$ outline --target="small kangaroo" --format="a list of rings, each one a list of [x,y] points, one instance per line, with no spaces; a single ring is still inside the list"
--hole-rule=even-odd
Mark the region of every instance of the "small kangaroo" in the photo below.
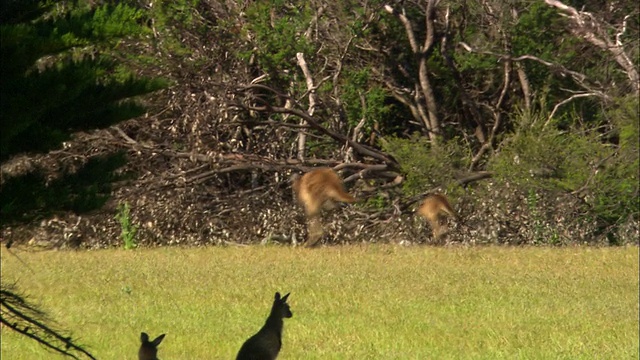
[[[254,335],[244,342],[237,356],[236,360],[272,360],[276,359],[281,348],[282,344],[283,318],[291,318],[293,315],[286,301],[290,293],[286,294],[282,298],[279,292],[276,292],[271,311],[263,327]]]
[[[417,213],[428,221],[432,229],[435,239],[438,240],[448,232],[448,228],[444,227],[440,224],[440,220],[444,217],[450,216],[458,220],[460,219],[451,206],[446,196],[445,195],[436,193],[428,195],[417,210]]]
[[[293,182],[292,187],[295,195],[299,203],[304,207],[306,216],[308,223],[308,230],[309,238],[307,242],[307,247],[314,247],[323,234],[322,226],[319,219],[322,209],[330,209],[335,206],[334,202],[354,203],[356,199],[345,191],[343,182],[335,171],[329,168],[320,168],[306,173],[300,178],[296,173],[292,178]]]
[[[139,360],[159,360],[157,356],[158,349],[157,348],[162,341],[166,334],[163,334],[154,339],[153,341],[149,341],[149,337],[147,333],[142,332],[140,337],[141,341],[141,345],[139,350],[138,355]]]

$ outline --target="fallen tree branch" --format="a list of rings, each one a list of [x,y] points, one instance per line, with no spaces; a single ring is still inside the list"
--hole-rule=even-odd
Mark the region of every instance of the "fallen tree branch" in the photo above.
[[[258,106],[239,104],[235,105],[250,111],[269,112],[293,115],[305,120],[312,129],[316,130],[325,135],[340,143],[345,143],[350,146],[358,153],[363,156],[368,156],[374,159],[382,162],[393,168],[397,168],[397,164],[394,160],[384,153],[372,147],[355,142],[347,136],[330,130],[324,127],[317,122],[315,118],[305,111],[294,108],[289,108],[269,105],[265,103],[265,106]],[[271,88],[263,85],[255,84],[257,85],[249,85],[239,90],[248,91],[257,87],[262,90],[266,90],[271,91],[275,94],[286,99],[291,99],[288,95],[282,94]]]
[[[75,352],[95,360],[94,356],[81,346],[77,345],[75,340],[68,336],[64,336],[59,332],[47,325],[39,319],[44,319],[45,314],[27,301],[21,296],[15,293],[13,289],[7,288],[3,283],[0,292],[0,323],[5,326],[37,342],[47,348],[65,356],[77,359],[81,359],[73,353]]]

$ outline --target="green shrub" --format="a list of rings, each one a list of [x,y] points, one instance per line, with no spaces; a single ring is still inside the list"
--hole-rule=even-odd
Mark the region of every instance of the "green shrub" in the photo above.
[[[618,145],[609,141],[605,141],[600,130],[580,129],[573,128],[561,131],[552,123],[545,124],[546,120],[544,114],[520,114],[518,128],[504,140],[499,151],[490,161],[488,168],[492,171],[498,181],[521,187],[523,191],[534,190],[544,190],[559,194],[570,194],[580,197],[588,206],[588,213],[582,215],[592,217],[597,223],[598,233],[605,233],[611,244],[619,241],[614,237],[615,229],[631,216],[637,217],[639,204],[638,199],[638,113],[637,102],[624,101],[610,111],[611,118],[615,118],[616,132],[619,137]]]
[[[301,52],[309,56],[315,53],[315,47],[301,35],[306,29],[313,15],[311,8],[307,6],[295,7],[288,7],[284,0],[271,0],[263,2],[255,2],[248,6],[246,11],[247,21],[243,31],[251,34],[253,41],[244,51],[240,51],[237,56],[248,62],[254,55],[258,66],[274,80],[281,77],[285,77],[285,70],[300,71],[290,59],[295,59],[296,53]]]
[[[518,120],[519,126],[514,133],[508,134],[496,155],[490,160],[488,168],[495,173],[495,177],[503,182],[507,181],[525,187],[532,187],[537,189],[573,191],[583,186],[591,175],[594,164],[599,160],[607,156],[611,152],[598,142],[595,136],[590,134],[577,134],[559,130],[552,126],[544,126],[545,120],[543,114],[529,114],[521,113]]]
[[[640,125],[638,121],[639,108],[638,99],[632,96],[621,100],[607,113],[615,125],[614,134],[619,139],[613,147],[611,155],[599,164],[599,169],[593,178],[593,185],[589,188],[593,193],[593,208],[602,224],[602,229],[612,243],[616,244],[621,240],[614,237],[614,229],[630,219],[638,219],[640,211],[640,186],[639,182],[640,162]]]
[[[389,96],[388,92],[383,88],[373,83],[370,78],[372,71],[368,68],[364,68],[356,71],[350,70],[345,70],[344,79],[341,88],[342,94],[341,98],[344,105],[345,111],[349,125],[353,127],[357,126],[362,118],[366,119],[363,129],[364,136],[368,136],[371,132],[375,123],[383,124],[389,117],[391,106],[386,103]]]
[[[455,174],[469,165],[469,157],[455,139],[445,142],[439,143],[435,146],[425,137],[416,134],[409,139],[392,138],[383,143],[384,150],[392,154],[399,163],[406,178],[403,189],[407,195],[415,195],[440,186],[454,190],[456,182]]]
[[[118,212],[115,217],[121,226],[121,236],[125,250],[133,249],[137,247],[137,243],[136,236],[138,230],[138,226],[133,224],[131,219],[130,208],[128,202],[118,204]]]

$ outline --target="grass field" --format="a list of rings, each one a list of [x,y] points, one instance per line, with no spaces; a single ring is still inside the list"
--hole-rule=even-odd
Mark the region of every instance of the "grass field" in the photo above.
[[[310,249],[269,246],[141,249],[132,251],[114,250],[74,252],[17,252],[33,272],[3,249],[1,254],[3,282],[14,282],[63,327],[72,330],[98,359],[136,359],[140,331],[146,331],[153,338],[161,333],[168,333],[158,352],[161,359],[233,359],[244,340],[264,325],[275,291],[292,292],[289,300],[294,317],[285,321],[281,359],[639,359],[639,263],[638,248],[539,248],[489,247],[463,248],[403,247],[387,245],[370,245]],[[6,360],[61,358],[6,330],[2,330],[1,357]]]

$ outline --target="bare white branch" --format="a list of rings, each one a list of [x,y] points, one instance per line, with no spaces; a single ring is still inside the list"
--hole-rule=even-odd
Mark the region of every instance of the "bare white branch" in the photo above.
[[[296,56],[298,63],[298,65],[301,69],[305,77],[309,96],[308,95],[309,103],[307,112],[309,116],[313,116],[316,105],[316,97],[317,97],[313,80],[313,76],[309,69],[305,59],[303,53],[299,52]],[[299,160],[304,161],[305,156],[306,140],[306,134],[301,131],[298,136],[298,151],[297,151]],[[307,125],[306,120],[302,119],[300,125]]]
[[[574,22],[575,26],[571,30],[575,36],[580,37],[603,50],[610,53],[618,64],[625,72],[631,85],[636,93],[640,93],[640,77],[637,68],[629,55],[625,51],[622,45],[621,36],[625,32],[627,16],[623,22],[622,29],[616,36],[616,40],[613,42],[606,30],[607,27],[603,20],[598,18],[589,12],[580,11],[557,0],[545,0],[545,3],[562,11]]]
[[[596,96],[601,97],[604,95],[599,93],[593,92],[589,92],[591,93],[582,93],[573,95],[555,105],[552,111],[548,117],[544,125],[543,124],[543,128],[546,128],[559,108],[559,107],[572,101],[575,99],[579,98]]]
[[[623,20],[623,22],[620,30],[616,35],[616,45],[622,47],[623,45],[622,41],[621,39],[624,34],[626,31],[627,26],[627,22],[631,16],[632,15],[626,15]]]
[[[398,18],[403,25],[404,25],[406,34],[413,52],[418,54],[420,51],[415,35],[415,32],[411,23],[404,13],[399,12],[389,5],[385,5],[384,10]]]

